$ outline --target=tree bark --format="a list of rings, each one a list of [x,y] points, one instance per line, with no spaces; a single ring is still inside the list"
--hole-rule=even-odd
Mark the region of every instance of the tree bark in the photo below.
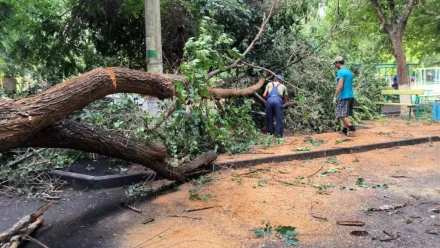
[[[212,151],[208,151],[200,155],[193,160],[189,163],[177,168],[176,171],[181,174],[186,174],[186,175],[190,174],[194,174],[199,169],[208,165],[217,158],[217,156],[216,152]]]
[[[408,74],[406,61],[406,57],[404,52],[403,43],[403,38],[401,32],[394,34],[391,33],[390,36],[392,42],[394,54],[395,60],[396,58],[397,69],[398,81],[399,85],[408,85],[409,80],[408,78]]]
[[[72,79],[66,82],[53,87],[43,93],[33,96],[25,98],[0,102],[0,151],[4,151],[18,146],[22,141],[27,139],[31,134],[36,133],[44,128],[61,120],[67,115],[75,111],[84,107],[90,103],[107,95],[115,93],[136,93],[158,97],[160,99],[169,98],[174,96],[175,91],[173,82],[171,77],[139,71],[130,70],[121,68],[99,68]]]
[[[244,89],[227,89],[213,88],[209,88],[209,90],[213,96],[214,97],[218,99],[219,98],[234,98],[243,96],[247,96],[251,95],[258,90],[264,85],[265,80],[266,79],[263,78],[259,79],[259,80],[257,84],[251,86]]]

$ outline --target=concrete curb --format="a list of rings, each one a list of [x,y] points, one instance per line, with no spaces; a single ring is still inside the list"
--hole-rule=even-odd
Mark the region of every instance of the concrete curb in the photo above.
[[[371,144],[340,148],[336,148],[324,150],[304,152],[292,153],[287,154],[264,157],[252,159],[227,162],[214,163],[214,165],[210,167],[210,169],[216,171],[220,170],[225,167],[234,168],[241,168],[253,166],[260,164],[266,163],[279,162],[277,163],[295,160],[305,160],[345,154],[350,154],[371,151],[371,150],[393,148],[391,147],[409,146],[432,142],[436,142],[440,141],[440,136],[432,136],[430,137],[417,138],[394,141]]]
[[[264,163],[281,162],[296,160],[303,160],[320,158],[324,157],[365,152],[378,149],[385,149],[395,147],[416,145],[420,144],[440,141],[440,136],[433,136],[431,137],[426,137],[394,141],[348,147],[306,152],[302,152],[264,157],[252,159],[227,162],[218,162],[208,167],[209,170],[218,171],[226,167],[231,168],[241,168],[253,166]],[[79,189],[95,189],[120,187],[140,182],[154,175],[154,171],[147,171],[141,173],[122,175],[92,176],[58,170],[54,170],[51,174],[67,182],[72,188]]]

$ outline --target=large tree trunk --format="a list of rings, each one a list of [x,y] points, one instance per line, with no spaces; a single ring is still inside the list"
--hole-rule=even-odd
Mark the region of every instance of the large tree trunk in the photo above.
[[[396,33],[390,33],[389,35],[392,42],[395,60],[396,59],[399,90],[406,90],[410,89],[408,76],[408,72],[405,53],[404,54],[403,39],[401,31]],[[400,103],[410,104],[412,101],[411,95],[400,95]],[[409,110],[408,107],[401,107],[401,115],[407,115]]]
[[[402,13],[400,15],[398,9],[396,9],[396,5],[394,1],[387,1],[387,5],[385,9],[390,10],[389,16],[391,16],[390,20],[388,21],[386,16],[383,11],[381,5],[378,0],[370,0],[372,4],[376,11],[377,15],[379,19],[382,23],[384,30],[388,35],[392,43],[397,66],[399,89],[409,89],[408,82],[408,73],[406,63],[406,59],[403,46],[403,34],[409,18],[415,3],[415,0],[408,0],[408,3]],[[411,96],[408,95],[404,96],[400,96],[400,103],[411,103]],[[404,114],[408,113],[408,107],[402,107],[400,111]],[[382,4],[386,4],[383,1]]]
[[[40,94],[22,99],[12,100],[0,102],[0,151],[4,151],[18,146],[22,141],[27,139],[30,135],[36,133],[44,128],[61,120],[67,115],[86,106],[90,103],[103,97],[110,94],[123,92],[126,93],[137,93],[146,95],[155,96],[161,99],[168,98],[174,96],[174,85],[170,77],[138,71],[131,70],[120,68],[99,68],[74,78],[64,83],[58,85]]]
[[[399,86],[404,85],[408,85],[409,80],[408,79],[408,73],[407,68],[406,57],[404,52],[403,43],[402,39],[403,39],[402,35],[399,31],[398,33],[392,34],[389,35],[392,42],[395,60],[396,59],[398,80]]]

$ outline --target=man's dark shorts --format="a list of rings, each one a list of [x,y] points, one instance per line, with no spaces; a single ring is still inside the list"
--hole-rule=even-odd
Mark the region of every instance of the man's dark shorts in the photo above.
[[[352,116],[353,114],[354,102],[354,98],[350,98],[346,99],[338,99],[337,105],[336,108],[336,117],[338,118]]]

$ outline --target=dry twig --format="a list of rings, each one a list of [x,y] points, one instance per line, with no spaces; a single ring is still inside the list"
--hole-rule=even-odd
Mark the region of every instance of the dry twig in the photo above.
[[[205,210],[215,208],[220,206],[211,206],[209,207],[205,207],[193,209],[188,210],[187,212],[193,212]]]
[[[279,180],[275,177],[276,176],[272,174],[273,179],[278,182],[281,183],[292,186],[299,187],[304,187],[306,186],[296,184],[294,183],[287,182],[285,181]]]
[[[121,205],[128,208],[129,209],[138,213],[142,213],[142,210],[136,208],[132,206],[127,203],[123,202],[121,202]]]
[[[311,200],[309,208],[309,213],[312,217],[326,221],[328,221],[328,219],[324,217],[321,217],[316,215],[312,212],[312,208],[313,204]]]
[[[7,167],[13,167],[19,164],[25,160],[42,152],[48,149],[49,148],[44,148],[42,149],[32,151],[34,152],[28,153],[27,153],[23,156],[19,158],[18,159],[11,162],[4,166]]]
[[[244,176],[255,173],[260,171],[265,172],[267,172],[271,170],[267,168],[258,168],[260,169],[251,170],[251,171],[235,175],[238,176]]]
[[[387,235],[391,237],[390,238],[382,239],[379,240],[382,242],[388,242],[396,239],[400,237],[400,235],[398,232],[395,236],[389,233],[384,230],[383,232]]]
[[[318,170],[314,173],[306,177],[308,177],[309,178],[315,175],[323,168],[324,164],[323,162],[322,164]]]
[[[37,240],[29,236],[26,238],[26,239],[35,243],[39,245],[40,247],[45,248],[49,248],[49,247]]]
[[[202,218],[200,217],[196,217],[184,215],[171,215],[167,217],[169,217],[185,218],[186,218],[198,220],[202,220]]]

